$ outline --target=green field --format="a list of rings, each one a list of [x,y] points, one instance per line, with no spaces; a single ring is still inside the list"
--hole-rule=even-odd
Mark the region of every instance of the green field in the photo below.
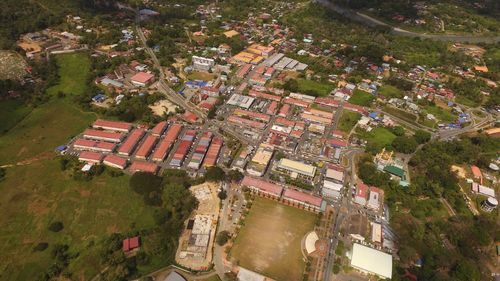
[[[290,280],[302,280],[302,275],[304,267],[303,256],[301,252],[301,241],[306,234],[314,229],[315,214],[266,199],[258,198],[253,203],[250,212],[244,221],[245,224],[238,235],[231,251],[231,258],[239,262],[240,266],[259,273],[279,281]]]
[[[351,130],[356,124],[361,117],[361,114],[359,113],[346,110],[344,110],[339,121],[337,128],[338,129],[344,132],[349,133]]]
[[[128,189],[128,176],[110,177],[106,173],[88,182],[76,181],[66,172],[61,171],[58,159],[41,161],[25,166],[20,166],[7,169],[6,179],[0,183],[0,191],[2,195],[0,199],[0,237],[3,242],[0,248],[0,280],[35,280],[37,275],[45,271],[53,261],[50,255],[53,244],[64,243],[70,245],[70,253],[80,253],[71,263],[69,269],[79,280],[88,280],[100,270],[96,252],[97,245],[103,237],[115,232],[125,233],[136,229],[147,228],[154,225],[151,207],[145,206],[141,197]],[[46,229],[50,223],[56,221],[62,221],[65,228],[57,234]],[[48,242],[49,248],[42,252],[33,252],[32,248],[40,242]]]
[[[385,106],[383,110],[388,113],[394,116],[412,124],[416,124],[417,116],[409,112],[402,110],[396,108],[391,106]]]
[[[431,106],[429,105],[425,107],[426,112],[432,114],[439,120],[446,122],[452,122],[456,120],[457,116],[450,112],[437,106]]]
[[[71,137],[76,135],[91,123],[97,116],[93,113],[82,112],[72,101],[73,95],[80,94],[87,90],[87,79],[90,69],[90,61],[88,55],[84,53],[75,53],[56,57],[59,66],[60,78],[59,84],[48,89],[48,94],[54,95],[60,91],[66,92],[66,97],[62,98],[53,97],[50,101],[36,108],[17,124],[6,134],[0,137],[0,164],[13,163],[35,157],[41,154],[52,151],[59,145],[66,143]],[[14,122],[10,122],[12,127]]]
[[[353,104],[364,106],[370,106],[374,99],[374,97],[372,94],[356,89],[355,88],[352,95],[348,101]]]
[[[328,83],[320,82],[312,80],[301,79],[297,79],[298,87],[298,91],[301,93],[307,94],[309,92],[313,92],[317,93],[318,96],[326,96],[330,94],[334,87],[332,84]]]
[[[396,135],[395,135],[387,129],[382,127],[378,127],[371,130],[373,131],[367,132],[362,132],[360,135],[361,138],[366,140],[370,144],[372,144],[378,147],[385,147],[390,145],[396,137]]]
[[[393,86],[389,85],[384,85],[380,87],[377,92],[382,95],[388,98],[400,98],[404,97],[404,92],[397,88]]]
[[[24,105],[22,101],[14,100],[5,100],[0,102],[0,120],[2,120],[0,123],[0,136],[4,134],[13,127],[25,117],[30,113],[31,109],[30,107]]]

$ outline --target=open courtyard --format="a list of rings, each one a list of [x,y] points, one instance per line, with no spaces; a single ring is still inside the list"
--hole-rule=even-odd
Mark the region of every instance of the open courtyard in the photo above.
[[[304,267],[305,266],[304,259],[301,249],[301,242],[305,235],[314,228],[316,214],[281,204],[271,200],[260,198],[256,198],[253,202],[250,212],[244,220],[245,224],[238,235],[231,251],[231,259],[238,262],[240,266],[277,280],[301,280]]]

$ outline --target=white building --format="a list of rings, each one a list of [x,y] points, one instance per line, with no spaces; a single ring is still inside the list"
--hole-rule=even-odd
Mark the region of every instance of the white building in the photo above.
[[[368,247],[360,244],[354,243],[351,253],[351,266],[354,268],[359,270],[364,273],[377,275],[378,277],[390,279],[392,276],[392,256],[386,253]]]
[[[343,187],[343,185],[338,183],[333,182],[326,180],[325,179],[322,190],[322,194],[324,197],[339,198],[341,197],[341,191]]]
[[[196,70],[208,71],[209,70],[215,65],[215,61],[213,59],[202,57],[197,56],[193,56],[192,59],[193,64],[193,68]]]

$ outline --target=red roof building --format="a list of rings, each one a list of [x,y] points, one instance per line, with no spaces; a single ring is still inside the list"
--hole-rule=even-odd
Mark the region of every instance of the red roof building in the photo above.
[[[105,165],[124,170],[127,165],[127,160],[118,156],[114,155],[108,155],[104,158],[103,162]]]
[[[244,116],[249,117],[252,119],[258,120],[261,121],[266,122],[266,123],[270,121],[270,116],[266,114],[261,113],[247,110],[240,109],[236,108],[233,113],[238,116]]]
[[[83,133],[83,137],[89,139],[99,140],[113,142],[117,143],[121,142],[125,134],[121,133],[104,131],[91,129],[86,129]]]
[[[136,153],[136,157],[142,159],[146,159],[149,155],[154,147],[158,139],[158,137],[152,135],[148,135],[142,144],[141,144]]]
[[[264,129],[265,125],[264,123],[259,122],[247,119],[242,118],[232,115],[227,118],[227,121],[233,123],[240,125],[244,125],[255,128],[260,129]]]
[[[286,189],[284,193],[283,194],[283,199],[291,201],[294,203],[297,203],[314,209],[318,211],[323,207],[324,202],[322,198],[303,192],[293,189]]]
[[[248,176],[245,176],[242,181],[240,185],[246,186],[252,190],[253,191],[260,193],[264,193],[269,195],[275,197],[279,198],[281,195],[283,191],[283,187],[275,184],[271,182],[264,180]]]
[[[281,101],[281,97],[279,96],[274,95],[265,93],[258,91],[254,90],[250,90],[248,95],[253,97],[265,99],[274,101],[279,102]]]
[[[327,142],[326,143],[334,147],[340,148],[349,146],[347,145],[349,144],[345,141],[340,139],[333,138],[329,139],[325,139],[323,140]]]
[[[130,156],[142,137],[143,137],[145,133],[145,129],[137,128],[132,131],[128,137],[123,143],[119,149],[118,150],[118,154],[128,156]]]
[[[277,108],[278,104],[276,101],[272,101],[268,107],[266,111],[267,114],[271,115],[275,115],[276,113]]]
[[[186,121],[187,122],[192,123],[196,123],[198,121],[198,117],[193,113],[189,111],[187,111],[182,115],[182,119]]]
[[[252,66],[251,64],[245,64],[245,65],[241,67],[238,71],[236,75],[238,78],[243,79],[248,73],[251,70]]]
[[[154,75],[149,73],[143,72],[139,72],[130,78],[132,83],[133,84],[137,86],[144,87],[148,85],[150,83],[154,81]]]
[[[173,124],[167,131],[166,135],[164,137],[155,151],[153,155],[153,160],[156,161],[164,161],[178,136],[182,130],[183,126],[179,124]]]
[[[78,150],[87,150],[92,151],[107,152],[111,152],[115,150],[116,144],[112,143],[102,142],[92,140],[82,139],[78,139],[73,143],[73,147]]]
[[[161,121],[151,130],[151,134],[154,136],[161,136],[166,129],[168,125],[169,124],[165,121]]]
[[[103,155],[103,154],[98,152],[82,151],[79,155],[79,161],[87,162],[92,163],[99,163],[102,161]]]
[[[122,243],[122,248],[124,252],[128,252],[132,250],[136,249],[140,247],[140,237],[138,236],[130,238],[128,238],[124,239]]]
[[[278,115],[278,116],[283,117],[287,117],[288,114],[290,110],[290,105],[288,104],[284,104],[280,109]]]
[[[98,119],[93,123],[92,127],[98,129],[110,130],[115,131],[124,132],[128,132],[131,130],[132,126],[130,123],[113,121]]]
[[[159,166],[153,163],[138,161],[133,161],[130,166],[129,169],[129,171],[133,173],[138,172],[144,172],[151,173],[155,174],[158,170],[159,168]]]
[[[366,205],[366,201],[367,199],[369,187],[365,184],[359,181],[356,187],[356,192],[354,200],[357,204],[364,205]]]

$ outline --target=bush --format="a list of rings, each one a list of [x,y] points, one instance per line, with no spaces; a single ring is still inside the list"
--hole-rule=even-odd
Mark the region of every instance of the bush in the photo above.
[[[55,233],[62,231],[64,227],[63,223],[59,221],[55,222],[54,222],[50,224],[48,229],[53,232],[57,232]]]
[[[47,249],[48,247],[48,243],[44,242],[41,242],[37,244],[33,249],[33,251],[37,252],[41,252]]]
[[[224,170],[218,167],[210,167],[209,169],[208,167],[205,177],[205,179],[208,181],[216,182],[224,180],[226,175],[225,174]]]

